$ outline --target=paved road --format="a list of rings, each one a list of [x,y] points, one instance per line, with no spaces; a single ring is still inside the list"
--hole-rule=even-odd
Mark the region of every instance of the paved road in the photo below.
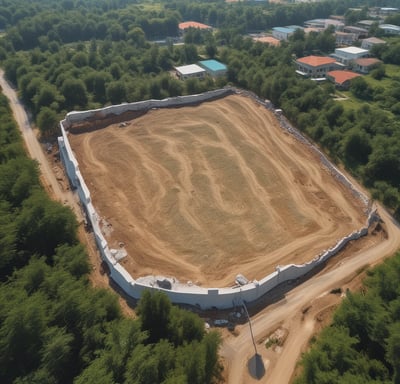
[[[301,346],[306,344],[312,332],[312,324],[302,321],[301,316],[298,316],[302,309],[311,304],[315,298],[339,286],[361,268],[368,264],[372,265],[395,253],[400,247],[400,227],[381,206],[378,211],[387,227],[388,238],[375,246],[363,250],[344,260],[334,269],[316,275],[286,294],[284,299],[277,303],[268,307],[253,318],[252,323],[253,332],[257,341],[264,336],[267,329],[272,329],[279,326],[282,322],[292,318],[299,323],[294,328],[300,332],[293,336],[295,341],[289,346],[283,350],[277,363],[271,369],[267,368],[262,383],[281,384],[289,383],[301,351]],[[254,348],[251,342],[248,328],[243,327],[240,336],[227,338],[224,342],[221,352],[228,364],[228,384],[256,383],[260,381],[251,378],[247,371],[247,362],[254,354]],[[263,348],[262,344],[259,348]]]
[[[70,206],[77,215],[78,219],[81,219],[81,213],[76,196],[70,191],[64,191],[61,187],[43,151],[43,149],[36,136],[35,132],[32,128],[31,123],[27,114],[17,95],[16,90],[4,79],[4,71],[0,68],[0,84],[3,93],[8,99],[15,118],[25,143],[26,148],[30,157],[38,162],[40,171],[40,176],[45,188],[48,190],[51,197]]]

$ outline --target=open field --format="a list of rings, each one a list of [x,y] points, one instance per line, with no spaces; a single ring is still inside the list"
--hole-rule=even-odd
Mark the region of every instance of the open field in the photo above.
[[[96,131],[68,135],[71,145],[79,162],[80,169],[91,192],[93,203],[104,222],[104,233],[110,245],[115,248],[122,241],[129,255],[121,263],[135,277],[151,274],[161,274],[207,286],[231,286],[237,273],[241,273],[251,280],[260,279],[275,269],[276,265],[306,262],[347,234],[362,226],[365,220],[363,213],[365,207],[321,165],[316,154],[309,148],[281,129],[273,114],[251,99],[235,95],[191,107],[152,110],[120,127],[118,123]]]

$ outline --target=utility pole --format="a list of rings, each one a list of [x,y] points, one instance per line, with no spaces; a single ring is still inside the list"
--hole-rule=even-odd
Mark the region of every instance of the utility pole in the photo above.
[[[252,340],[255,351],[256,356],[257,354],[257,350],[252,329],[252,325],[247,308],[243,299],[242,300],[242,304],[244,308],[248,319],[250,330]]]

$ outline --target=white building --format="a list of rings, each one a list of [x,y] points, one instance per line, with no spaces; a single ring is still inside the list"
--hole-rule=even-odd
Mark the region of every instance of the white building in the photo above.
[[[351,47],[341,48],[336,48],[334,53],[330,56],[334,58],[339,62],[346,66],[348,66],[355,60],[363,57],[367,57],[369,55],[369,51],[366,49],[361,48],[353,46],[349,46]]]
[[[400,35],[400,26],[389,24],[382,24],[378,26],[380,27],[379,28],[383,30],[385,34],[390,35],[388,34],[395,35]]]
[[[175,67],[176,74],[179,79],[184,80],[190,78],[197,78],[202,79],[204,78],[206,74],[206,70],[198,65],[196,64],[192,64],[188,65]]]

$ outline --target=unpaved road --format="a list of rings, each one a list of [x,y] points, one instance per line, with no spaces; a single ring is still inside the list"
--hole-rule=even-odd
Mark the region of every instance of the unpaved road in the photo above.
[[[313,332],[314,320],[302,315],[303,309],[311,306],[321,297],[325,295],[332,289],[340,286],[354,275],[358,270],[367,265],[375,265],[386,257],[394,254],[400,247],[400,227],[384,209],[380,207],[379,213],[386,226],[388,236],[387,239],[370,248],[362,250],[341,261],[336,267],[328,271],[320,273],[287,293],[284,299],[258,313],[252,320],[253,331],[257,344],[257,351],[264,359],[266,370],[261,382],[275,384],[282,384],[289,383],[302,350],[306,345]],[[228,384],[259,383],[260,381],[253,378],[248,374],[247,362],[254,354],[254,348],[250,338],[250,333],[248,325],[243,325],[239,330],[239,336],[228,336],[224,341],[221,352],[225,360],[228,372]],[[275,365],[269,365],[265,358],[266,348],[261,341],[272,331],[280,327],[284,323],[289,326],[289,334]]]
[[[78,220],[82,219],[81,211],[76,197],[71,191],[63,190],[60,185],[47,159],[32,127],[28,116],[23,106],[19,100],[16,92],[4,78],[4,71],[0,68],[0,84],[3,94],[9,99],[9,103],[23,138],[27,150],[30,157],[38,162],[40,170],[40,177],[43,185],[53,199],[57,200],[71,207],[77,216]]]

